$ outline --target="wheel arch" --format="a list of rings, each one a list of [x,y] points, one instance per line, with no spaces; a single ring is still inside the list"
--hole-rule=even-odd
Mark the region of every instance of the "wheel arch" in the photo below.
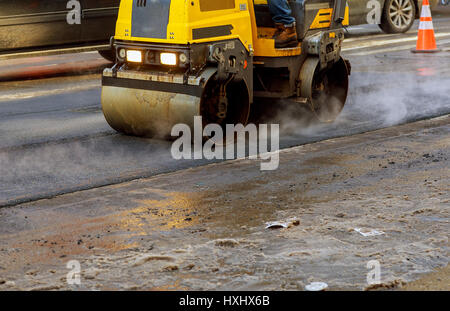
[[[421,10],[421,8],[419,6],[419,0],[415,0],[413,1],[416,9],[416,13],[415,15],[416,19],[420,18]]]

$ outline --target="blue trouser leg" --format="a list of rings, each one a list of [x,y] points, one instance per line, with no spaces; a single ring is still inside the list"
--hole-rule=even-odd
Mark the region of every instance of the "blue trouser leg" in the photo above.
[[[268,6],[273,18],[274,23],[281,23],[285,25],[285,26],[289,26],[295,23],[295,19],[292,15],[292,12],[287,0],[268,0]]]

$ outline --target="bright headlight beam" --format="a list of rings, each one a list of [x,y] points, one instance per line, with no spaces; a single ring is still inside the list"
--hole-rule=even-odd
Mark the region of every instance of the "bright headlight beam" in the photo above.
[[[162,53],[161,52],[160,57],[161,64],[166,65],[174,66],[177,65],[177,55],[174,53]]]
[[[142,53],[141,51],[132,50],[128,50],[127,53],[127,61],[130,62],[138,63],[142,63],[143,60]]]

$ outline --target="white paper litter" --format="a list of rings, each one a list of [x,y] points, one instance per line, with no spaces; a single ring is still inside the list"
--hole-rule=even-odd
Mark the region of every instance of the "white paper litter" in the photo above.
[[[355,228],[354,230],[359,233],[365,237],[370,237],[384,235],[385,233],[386,232],[375,230],[371,230],[359,228]]]
[[[284,229],[289,228],[293,226],[299,226],[300,224],[300,220],[296,218],[292,218],[285,221],[278,221],[270,222],[266,223],[266,229]]]
[[[305,287],[306,290],[309,291],[323,291],[327,289],[328,288],[328,284],[323,282],[313,282]]]
[[[282,222],[269,222],[271,223],[266,223],[266,229],[275,229],[288,228],[289,224],[290,223]]]

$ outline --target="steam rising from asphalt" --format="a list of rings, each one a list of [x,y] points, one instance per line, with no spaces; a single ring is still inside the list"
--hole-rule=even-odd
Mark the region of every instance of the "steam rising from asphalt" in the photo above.
[[[347,103],[342,113],[334,123],[321,123],[314,119],[314,115],[305,107],[300,107],[293,103],[278,105],[270,103],[270,107],[279,106],[282,108],[269,113],[270,117],[265,117],[264,122],[271,123],[280,123],[280,130],[282,134],[289,136],[309,136],[314,135],[323,136],[335,133],[350,135],[363,130],[367,131],[396,125],[421,119],[428,118],[450,113],[450,75],[440,76],[431,67],[419,65],[414,75],[409,72],[385,72],[391,68],[385,68],[383,72],[354,72],[350,79],[350,87]]]
[[[365,74],[357,81],[353,81],[355,86],[351,93],[349,100],[350,104],[348,108],[352,108],[354,110],[347,109],[344,116],[351,116],[359,112],[368,121],[375,120],[385,127],[391,126],[417,119],[426,118],[446,113],[450,113],[450,77],[440,77],[430,69],[424,68],[425,69],[418,68],[415,75],[404,73],[394,73],[387,75],[385,73],[377,74]]]
[[[122,136],[106,136],[93,139],[72,140],[44,145],[17,147],[0,150],[0,205],[13,198],[19,198],[31,196],[41,193],[65,192],[69,189],[83,189],[91,185],[101,185],[131,179],[135,177],[144,177],[153,172],[165,169],[166,160],[170,155],[168,142],[150,141],[141,139],[136,143],[133,138]]]

